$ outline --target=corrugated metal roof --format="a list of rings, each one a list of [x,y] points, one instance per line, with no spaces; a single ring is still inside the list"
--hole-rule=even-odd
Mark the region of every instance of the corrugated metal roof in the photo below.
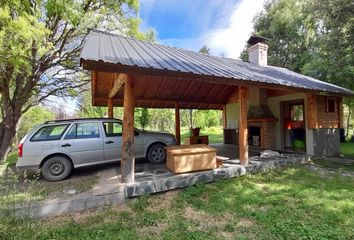
[[[258,82],[312,90],[342,94],[353,95],[354,93],[347,89],[296,73],[287,69],[271,66],[263,67],[236,59],[222,58],[182,49],[148,42],[140,41],[130,38],[98,31],[92,31],[87,37],[80,56],[81,60],[91,60],[137,67],[144,68],[151,68],[161,70],[167,70],[179,72],[192,73],[200,75],[230,78],[241,80]]]

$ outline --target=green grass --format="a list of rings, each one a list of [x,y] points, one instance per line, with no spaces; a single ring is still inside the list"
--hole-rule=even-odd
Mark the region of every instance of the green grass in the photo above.
[[[5,161],[4,162],[5,165],[10,166],[14,166],[16,163],[18,158],[18,154],[17,151],[13,151],[9,153]]]
[[[211,128],[201,129],[200,134],[201,135],[208,135],[209,137],[209,143],[222,143],[223,141],[223,129],[220,127],[209,127]],[[182,127],[181,130],[181,140],[182,144],[184,143],[184,139],[189,136],[190,136],[190,132],[188,128],[186,127]]]
[[[343,156],[354,157],[354,143],[341,143],[340,150],[341,148],[341,153],[345,155]]]
[[[89,212],[39,221],[21,220],[10,218],[4,218],[0,220],[0,239],[149,239],[354,239],[354,178],[335,176],[323,177],[305,168],[300,167],[231,179],[208,184],[199,184],[180,191],[176,191],[133,199],[126,205],[114,207],[109,207],[102,211]]]

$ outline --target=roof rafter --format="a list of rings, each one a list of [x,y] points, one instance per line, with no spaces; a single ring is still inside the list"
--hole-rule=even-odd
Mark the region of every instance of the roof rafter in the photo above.
[[[125,74],[119,73],[118,75],[117,73],[113,75],[113,82],[112,87],[108,95],[108,98],[114,98],[114,97],[120,89],[124,84],[127,78],[127,75]]]

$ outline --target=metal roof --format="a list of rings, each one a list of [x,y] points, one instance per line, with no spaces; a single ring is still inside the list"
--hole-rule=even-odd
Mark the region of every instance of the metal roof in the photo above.
[[[85,60],[102,61],[108,63],[118,64],[148,69],[166,70],[178,72],[190,73],[207,76],[213,76],[232,79],[272,84],[318,91],[349,95],[354,95],[354,92],[344,88],[303,75],[294,72],[287,69],[271,66],[262,67],[251,63],[240,60],[227,58],[221,58],[187,50],[148,42],[140,41],[135,39],[94,30],[88,35],[83,47],[80,57],[81,61]]]

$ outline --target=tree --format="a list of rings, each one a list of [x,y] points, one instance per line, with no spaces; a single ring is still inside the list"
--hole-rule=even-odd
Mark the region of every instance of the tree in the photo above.
[[[144,34],[138,31],[139,21],[136,17],[138,8],[138,0],[85,0],[81,1],[67,0],[33,0],[29,1],[17,0],[2,0],[0,9],[0,114],[2,119],[0,123],[0,160],[4,159],[8,152],[16,132],[16,127],[21,116],[32,107],[44,101],[50,96],[75,96],[86,83],[88,76],[79,67],[78,57],[85,38],[90,29],[101,29],[144,39]],[[147,33],[148,38],[154,37],[154,32]]]
[[[78,100],[78,105],[80,114],[78,115],[81,117],[87,117],[92,118],[96,117],[101,118],[105,117],[107,114],[107,107],[102,107],[92,106],[92,97],[89,91],[85,91]]]
[[[43,106],[35,106],[28,111],[22,116],[20,121],[18,125],[19,127],[17,133],[17,137],[19,140],[23,138],[33,127],[34,126],[40,124],[44,124],[42,123],[49,120],[53,120],[55,117],[55,113],[48,108]]]
[[[146,130],[145,129],[148,124],[150,120],[150,117],[149,112],[147,108],[141,108],[140,111],[140,115],[139,113],[137,120],[138,118],[138,121],[142,129],[142,130]]]
[[[205,54],[210,55],[210,48],[209,48],[205,45],[203,45],[201,49],[199,51],[200,53],[204,53]]]
[[[193,115],[193,109],[189,109],[189,119],[188,124],[189,122],[189,128],[191,132],[192,135],[192,129],[194,125],[193,117],[194,113]],[[210,55],[210,48],[209,48],[205,45],[203,45],[201,49],[199,51],[200,53],[204,53],[205,54]]]
[[[269,39],[268,61],[270,65],[284,67],[309,76],[354,90],[354,56],[353,52],[354,32],[354,25],[353,16],[354,2],[350,0],[325,0],[321,1],[311,0],[274,0],[266,3],[264,12],[260,13],[254,20],[254,28],[257,35],[263,36]],[[350,110],[348,116],[350,117],[354,105],[353,99],[344,99],[345,104],[348,105]],[[241,59],[246,59],[245,50],[241,55]]]

